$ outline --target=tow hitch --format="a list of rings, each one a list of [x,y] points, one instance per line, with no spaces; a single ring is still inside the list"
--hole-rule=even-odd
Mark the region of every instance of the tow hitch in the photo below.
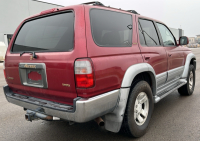
[[[49,120],[49,121],[53,120],[53,116],[51,116],[43,114],[44,110],[42,108],[38,108],[38,109],[34,111],[30,110],[26,110],[27,113],[25,114],[25,118],[27,121],[31,121],[32,122],[34,120],[39,119],[37,118],[44,120]]]

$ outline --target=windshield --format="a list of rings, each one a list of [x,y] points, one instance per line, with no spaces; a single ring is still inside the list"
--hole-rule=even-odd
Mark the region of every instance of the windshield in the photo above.
[[[26,22],[21,29],[18,34],[14,43],[13,47],[12,52],[36,51],[42,52],[57,51],[57,52],[70,51],[73,49],[74,29],[74,16],[73,12],[67,12],[69,13],[64,13],[50,16],[37,19]]]

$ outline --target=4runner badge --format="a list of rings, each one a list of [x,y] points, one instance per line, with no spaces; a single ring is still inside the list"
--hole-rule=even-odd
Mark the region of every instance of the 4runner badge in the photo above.
[[[25,64],[24,67],[27,68],[35,68],[36,70],[36,65],[29,65]]]

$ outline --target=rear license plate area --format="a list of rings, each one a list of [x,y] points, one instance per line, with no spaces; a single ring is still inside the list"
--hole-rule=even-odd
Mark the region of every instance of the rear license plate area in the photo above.
[[[41,76],[42,71],[37,69],[38,70],[28,69],[27,69],[26,73],[27,71],[27,83],[29,84],[42,85],[42,74]]]
[[[48,86],[47,87],[46,71],[46,67],[44,63],[20,63],[19,66],[19,70],[21,82],[23,85],[42,88],[47,88]]]

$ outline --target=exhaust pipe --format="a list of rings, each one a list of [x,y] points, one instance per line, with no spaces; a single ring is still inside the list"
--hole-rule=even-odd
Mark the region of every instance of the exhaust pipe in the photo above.
[[[94,120],[100,127],[104,126],[104,122],[102,118],[100,117],[99,117]]]
[[[25,114],[25,118],[28,122],[29,121],[33,122],[31,121],[36,119],[40,118],[38,119],[49,120],[49,121],[53,120],[53,116],[50,116],[43,114],[30,110],[25,110],[28,112]]]

